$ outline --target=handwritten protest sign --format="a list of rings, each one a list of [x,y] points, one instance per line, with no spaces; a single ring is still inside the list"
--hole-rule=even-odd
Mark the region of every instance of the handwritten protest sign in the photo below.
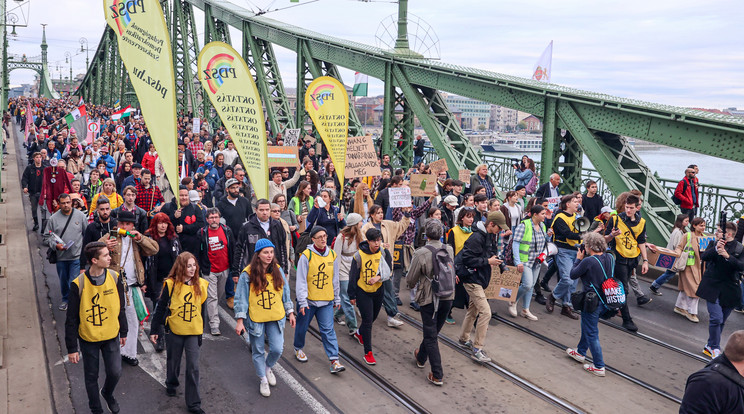
[[[198,134],[200,133],[201,125],[200,118],[193,118],[192,125],[192,133],[194,134]]]
[[[362,136],[358,137],[349,137],[347,143],[347,149],[345,173],[345,178],[354,178],[372,176],[381,176],[381,171],[373,142],[371,136]]]
[[[437,174],[442,171],[448,171],[448,167],[447,162],[445,159],[440,159],[430,164],[430,168],[433,173]]]
[[[284,141],[283,145],[288,146],[297,147],[298,140],[300,135],[301,129],[290,129],[286,129],[283,137]]]
[[[458,179],[467,185],[469,184],[471,176],[471,174],[470,170],[464,169],[466,170],[458,170]]]
[[[548,210],[552,212],[553,212],[557,209],[560,204],[560,201],[561,197],[551,197],[547,199],[548,201]]]
[[[269,167],[297,167],[299,163],[298,149],[296,146],[292,147],[288,146],[267,146],[268,163]]]
[[[399,208],[412,207],[411,194],[411,188],[407,187],[399,187],[395,188],[391,187],[388,189],[389,199],[389,206],[392,208]]]
[[[409,185],[411,190],[411,195],[415,197],[421,196],[428,197],[436,194],[436,183],[437,177],[433,174],[412,174],[410,177],[410,181]]]
[[[521,283],[522,273],[517,270],[517,267],[511,266],[507,266],[507,270],[503,273],[501,273],[498,266],[492,266],[492,270],[491,279],[489,285],[484,292],[487,299],[497,299],[511,302],[515,301],[520,283]]]

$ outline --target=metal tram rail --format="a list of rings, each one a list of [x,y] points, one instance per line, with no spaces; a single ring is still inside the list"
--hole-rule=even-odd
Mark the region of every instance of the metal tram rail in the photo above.
[[[585,413],[585,411],[558,397],[550,393],[536,385],[493,362],[481,363],[481,364],[523,389],[567,413]],[[440,332],[439,338],[444,344],[465,356],[470,356],[470,352],[461,346],[454,340],[441,333]],[[423,331],[422,323],[401,311],[400,317],[419,330]]]
[[[605,369],[610,372],[639,386],[674,402],[681,405],[682,399],[670,393],[652,385],[640,379],[619,370],[608,365],[605,365]],[[525,333],[563,350],[567,349],[569,347],[528,328],[504,318],[494,313],[492,315],[492,319]],[[586,357],[587,362],[593,362],[591,358]]]
[[[384,392],[388,394],[392,399],[398,402],[407,409],[413,413],[430,413],[430,411],[420,404],[414,399],[376,372],[368,367],[365,363],[354,357],[339,345],[339,356],[342,357],[347,364],[359,372]],[[317,339],[321,340],[319,331],[310,324],[308,332]]]
[[[631,332],[619,325],[600,319],[600,323],[611,327],[647,341],[655,344],[683,355],[707,364],[710,360],[708,358],[678,347],[648,335],[638,332]]]

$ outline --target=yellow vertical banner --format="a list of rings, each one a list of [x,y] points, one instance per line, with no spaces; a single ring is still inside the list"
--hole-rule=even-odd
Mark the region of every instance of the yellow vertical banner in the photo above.
[[[238,52],[227,43],[215,41],[204,46],[199,55],[198,60],[199,79],[235,145],[258,199],[268,198],[268,179],[267,141],[262,106],[256,85],[247,65]]]
[[[339,200],[341,200],[343,188],[347,146],[349,105],[346,89],[339,81],[332,77],[322,76],[313,80],[307,88],[305,95],[305,107],[321,137],[328,151],[338,176],[341,187],[339,191]]]
[[[103,5],[107,23],[113,30],[116,35],[119,52],[137,96],[147,128],[158,153],[173,191],[177,196],[179,180],[178,173],[175,79],[171,43],[163,12],[159,0],[104,0]]]

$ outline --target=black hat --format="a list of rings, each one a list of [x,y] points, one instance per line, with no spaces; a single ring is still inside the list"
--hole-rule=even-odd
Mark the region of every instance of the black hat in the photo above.
[[[139,163],[134,163],[132,166],[133,169],[141,169],[144,167]]]
[[[527,188],[523,185],[519,185],[515,187],[515,191],[519,191],[519,190]]]
[[[318,232],[326,232],[327,234],[327,230],[324,227],[315,225],[311,230],[310,234],[311,238],[314,238]]]
[[[135,223],[136,221],[134,213],[127,211],[123,211],[123,210],[118,213],[117,218],[119,222],[124,222]]]

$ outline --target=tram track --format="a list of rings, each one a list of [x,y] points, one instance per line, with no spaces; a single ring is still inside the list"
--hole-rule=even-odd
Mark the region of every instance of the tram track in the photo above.
[[[619,325],[600,319],[600,323],[631,335],[654,344],[675,352],[693,359],[707,364],[710,360],[710,359],[684,349],[678,347],[648,335],[638,332],[632,332]]]
[[[367,366],[366,363],[352,356],[339,345],[338,349],[339,355],[346,363],[357,371],[394,400],[413,413],[430,413],[430,411],[396,386],[379,374]],[[319,331],[312,325],[308,327],[308,331],[315,339],[322,340]]]
[[[622,371],[609,365],[605,365],[606,370],[628,381],[656,394],[680,405],[682,401],[681,398]],[[569,347],[561,343],[531,329],[500,316],[494,313],[491,318],[494,320],[512,328],[532,336],[557,348],[564,350]],[[593,362],[591,358],[587,356],[586,359],[589,362]]]
[[[546,391],[535,384],[523,378],[493,362],[479,363],[494,372],[523,389],[565,412],[572,413],[585,413],[585,411],[565,400]],[[439,338],[445,345],[470,359],[470,352],[458,344],[457,341],[441,333],[439,333]],[[401,312],[400,317],[420,331],[423,331],[422,323],[409,315]]]

